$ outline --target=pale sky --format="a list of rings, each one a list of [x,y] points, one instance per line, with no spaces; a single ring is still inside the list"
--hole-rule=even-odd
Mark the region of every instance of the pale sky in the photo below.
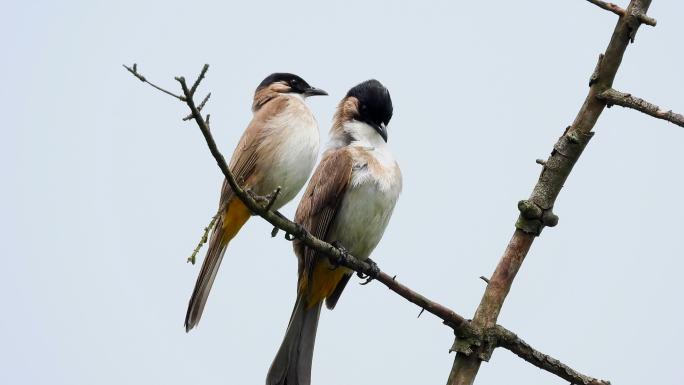
[[[588,79],[615,26],[616,16],[582,0],[457,2],[343,1],[328,2],[44,1],[6,1],[0,18],[2,135],[0,141],[0,235],[0,305],[0,384],[261,384],[283,336],[295,297],[296,261],[288,241],[270,238],[270,225],[254,217],[231,244],[198,328],[187,335],[183,327],[185,309],[200,266],[185,263],[217,205],[222,177],[196,126],[179,119],[187,114],[185,105],[137,81],[120,66],[137,62],[143,74],[169,88],[177,87],[172,76],[194,77],[205,62],[212,66],[200,92],[211,91],[212,129],[222,150],[228,157],[249,120],[253,89],[271,72],[294,72],[331,95],[309,99],[325,141],[335,106],[351,86],[374,77],[390,88],[395,114],[388,128],[390,145],[403,170],[404,190],[382,242],[372,256],[386,273],[470,318],[485,288],[478,276],[490,276],[514,229],[517,201],[528,197],[541,169],[534,159],[546,158],[563,129],[571,123],[587,92]],[[682,299],[684,184],[682,178],[684,129],[617,106],[604,112],[595,128],[596,133],[557,201],[558,227],[545,230],[532,247],[501,313],[500,322],[536,347],[588,375],[611,380],[614,385],[680,384]],[[313,385],[445,384],[452,362],[453,332],[428,313],[416,319],[420,310],[376,283],[363,287],[353,279],[334,311],[322,311],[313,366]],[[643,26],[626,54],[614,87],[684,113],[683,2],[655,0],[649,13],[659,21],[656,28]],[[476,384],[565,384],[563,380],[536,368],[502,349],[480,371]],[[292,217],[298,197],[282,211]]]

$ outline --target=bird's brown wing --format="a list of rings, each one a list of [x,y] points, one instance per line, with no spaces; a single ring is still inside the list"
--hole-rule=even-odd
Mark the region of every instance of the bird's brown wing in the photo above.
[[[316,170],[298,207],[294,220],[301,225],[317,238],[328,241],[333,241],[326,238],[351,179],[353,166],[353,160],[346,148],[327,152]],[[300,240],[295,240],[293,246],[299,261],[299,269],[300,289],[302,285],[302,280],[307,283],[312,281],[313,275],[318,258],[316,252],[306,247]],[[349,274],[345,272],[344,277],[337,274],[333,288],[337,287],[341,282],[343,287]],[[331,308],[330,293],[319,293],[319,296],[328,297],[327,305]],[[336,300],[331,303],[333,307]]]
[[[196,326],[200,319],[210,291],[219,268],[228,243],[237,233],[251,215],[243,202],[234,200],[235,195],[229,184],[224,179],[219,205],[221,212],[216,222],[210,238],[206,256],[203,262],[189,303],[185,321],[187,331]],[[262,157],[260,145],[263,141],[264,136],[268,135],[275,128],[269,126],[269,119],[282,111],[286,106],[287,101],[283,98],[275,98],[256,112],[252,120],[244,132],[234,152],[229,167],[239,184],[249,187],[260,178],[259,161]],[[268,167],[267,164],[260,167]]]
[[[258,110],[243,134],[233,153],[229,167],[237,182],[243,186],[247,185],[251,177],[254,175],[260,155],[260,145],[263,141],[264,136],[269,135],[271,128],[268,124],[271,118],[278,115],[287,105],[287,100],[284,98],[275,98]],[[234,196],[232,189],[224,178],[220,200],[219,207],[226,205]]]

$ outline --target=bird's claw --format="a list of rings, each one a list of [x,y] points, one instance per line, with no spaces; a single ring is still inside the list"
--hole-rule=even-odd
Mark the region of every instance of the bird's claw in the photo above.
[[[279,185],[275,190],[268,194],[265,198],[266,202],[267,202],[264,208],[266,211],[270,211],[272,209],[275,202],[278,198],[279,195],[281,191],[281,187]]]
[[[377,278],[380,273],[380,270],[378,266],[372,259],[369,258],[365,261],[370,265],[370,269],[367,275],[360,272],[357,272],[357,276],[362,279],[365,279],[365,281],[360,283],[362,285],[366,285],[372,281]]]
[[[337,269],[340,265],[340,263],[343,258],[347,258],[349,257],[349,253],[339,241],[335,241],[330,244],[334,247],[339,251],[342,257],[340,258],[328,258],[331,265],[331,267],[329,267],[329,270],[333,271]]]

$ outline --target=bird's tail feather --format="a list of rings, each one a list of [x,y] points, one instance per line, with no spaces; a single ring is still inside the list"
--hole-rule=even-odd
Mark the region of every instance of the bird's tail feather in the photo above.
[[[321,301],[314,305],[310,306],[302,294],[299,294],[292,313],[285,337],[269,370],[266,381],[266,385],[310,385],[311,371],[316,332],[322,303]]]
[[[217,273],[229,242],[237,233],[248,220],[250,215],[249,211],[243,203],[238,199],[234,199],[229,203],[225,212],[217,222],[216,226],[210,238],[209,245],[206,256],[196,282],[188,307],[185,320],[186,333],[198,324]]]

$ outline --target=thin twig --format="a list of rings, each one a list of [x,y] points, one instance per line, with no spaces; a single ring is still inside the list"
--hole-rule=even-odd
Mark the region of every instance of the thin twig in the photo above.
[[[194,96],[194,95],[202,80],[204,79],[209,68],[209,64],[205,64],[200,72],[200,73],[197,78],[190,90],[190,96]],[[201,110],[201,106],[204,104],[200,102],[200,106],[197,110]],[[205,98],[208,99],[209,95]],[[188,97],[187,94],[186,97]]]
[[[158,90],[180,100],[185,102],[185,98],[179,95],[177,95],[165,89],[160,87],[153,83],[149,81],[142,75],[137,71],[137,65],[135,62],[132,67],[133,68],[126,66],[124,63],[123,66],[125,68],[137,78],[141,81],[148,84]]]
[[[607,106],[617,105],[636,110],[656,118],[668,121],[679,126],[684,127],[684,116],[681,114],[675,113],[671,110],[665,111],[658,106],[630,94],[621,92],[611,88],[596,96],[598,99],[606,102]]]

